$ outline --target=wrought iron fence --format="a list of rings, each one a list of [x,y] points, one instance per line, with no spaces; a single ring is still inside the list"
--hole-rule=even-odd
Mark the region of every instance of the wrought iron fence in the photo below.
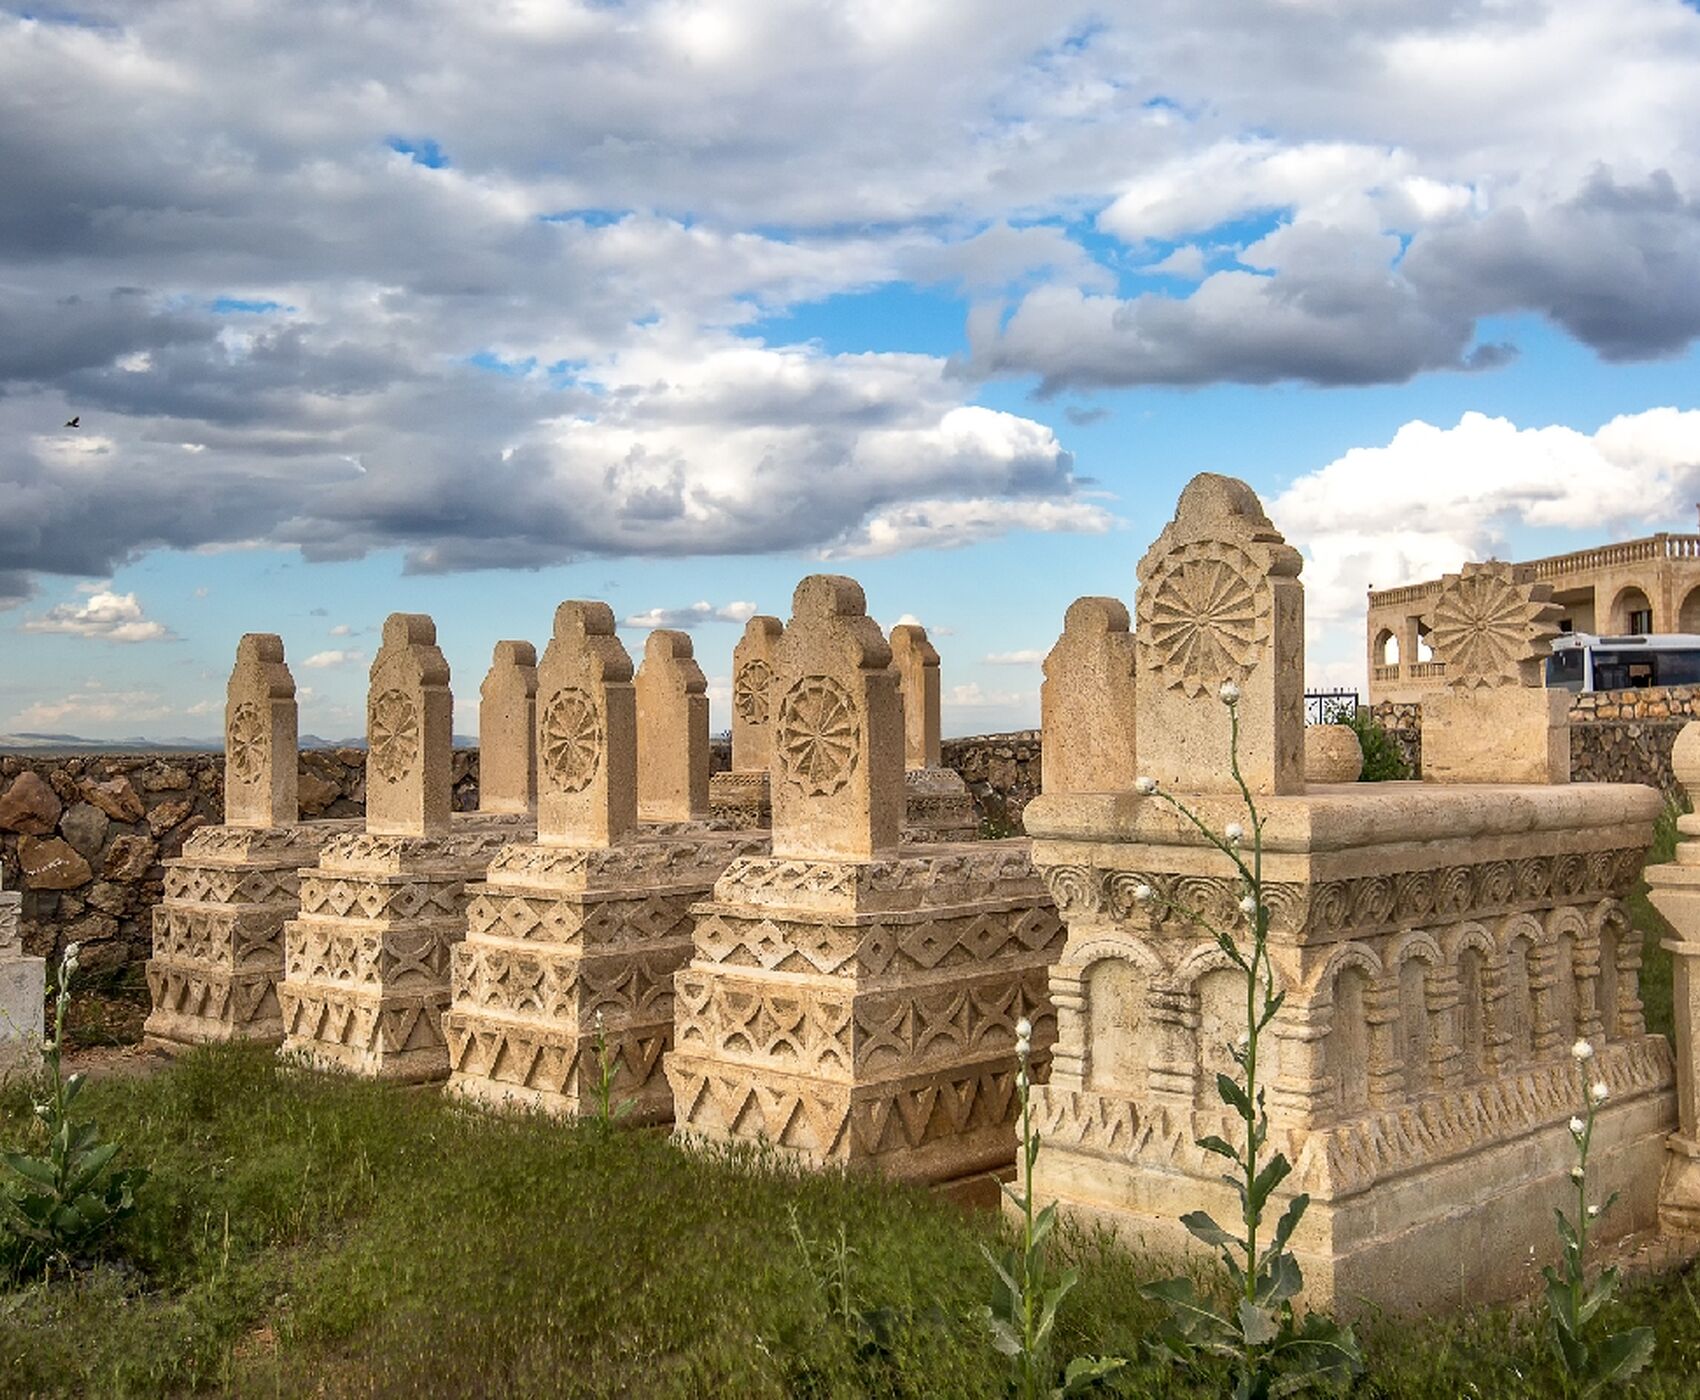
[[[1333,724],[1349,722],[1355,716],[1360,704],[1359,692],[1354,689],[1337,689],[1333,690],[1306,691],[1304,696],[1306,724]]]

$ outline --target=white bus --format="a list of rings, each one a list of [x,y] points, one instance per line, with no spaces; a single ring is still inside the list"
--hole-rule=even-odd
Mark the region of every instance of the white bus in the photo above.
[[[1661,686],[1700,685],[1700,634],[1668,634],[1601,636],[1584,633],[1569,633],[1555,640],[1546,673],[1548,687],[1580,691],[1605,691]]]

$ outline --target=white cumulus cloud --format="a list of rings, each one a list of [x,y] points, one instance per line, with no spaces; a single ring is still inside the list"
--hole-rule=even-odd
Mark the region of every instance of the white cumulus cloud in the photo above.
[[[357,665],[365,660],[365,654],[358,650],[338,650],[321,651],[310,655],[301,663],[304,667],[314,669],[332,669]]]
[[[170,639],[174,634],[160,622],[147,618],[134,592],[121,594],[104,589],[89,594],[84,604],[66,603],[55,606],[42,616],[28,619],[21,624],[21,631],[42,633],[64,633],[117,642],[132,643]]]
[[[704,600],[694,604],[682,607],[654,607],[626,618],[623,625],[633,628],[651,629],[662,628],[688,630],[705,622],[716,621],[744,623],[758,611],[756,603],[737,601],[718,607]]]

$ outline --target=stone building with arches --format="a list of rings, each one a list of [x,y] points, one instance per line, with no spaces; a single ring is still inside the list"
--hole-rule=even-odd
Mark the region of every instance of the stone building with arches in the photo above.
[[[1516,566],[1521,577],[1552,586],[1552,600],[1560,607],[1559,630],[1613,635],[1631,633],[1700,633],[1700,534],[1662,534],[1539,559]],[[1369,590],[1366,631],[1370,704],[1414,702],[1445,685],[1445,666],[1429,649],[1427,616],[1444,581],[1437,579],[1402,586]]]

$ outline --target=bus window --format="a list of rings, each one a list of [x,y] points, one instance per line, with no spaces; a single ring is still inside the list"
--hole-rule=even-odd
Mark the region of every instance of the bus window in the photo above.
[[[1654,684],[1653,663],[1651,657],[1637,657],[1629,660],[1627,666],[1627,683],[1630,688],[1648,688]]]
[[[1700,651],[1662,651],[1654,653],[1649,659],[1655,664],[1656,684],[1662,686],[1695,685],[1700,683]]]
[[[1547,686],[1580,691],[1584,683],[1584,651],[1578,647],[1552,653],[1547,665]]]
[[[1617,690],[1629,688],[1629,659],[1619,652],[1594,651],[1593,656],[1593,688],[1597,691]],[[1645,665],[1645,659],[1635,658],[1640,664]]]

